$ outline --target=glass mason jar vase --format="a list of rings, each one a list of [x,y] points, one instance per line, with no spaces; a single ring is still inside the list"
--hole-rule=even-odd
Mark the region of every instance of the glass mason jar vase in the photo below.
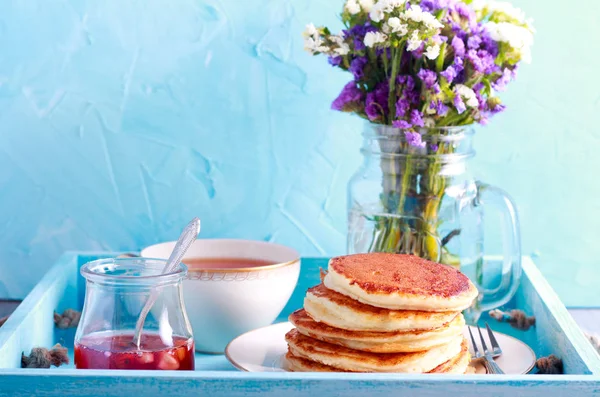
[[[99,259],[81,267],[81,274],[86,280],[86,290],[83,310],[75,338],[75,364],[77,369],[131,369],[194,370],[194,342],[182,295],[182,281],[187,273],[187,269],[182,263],[178,269],[170,273],[162,274],[167,261],[158,259],[138,258]],[[139,348],[134,342],[134,334],[137,320],[152,291],[156,298],[144,322]]]
[[[480,291],[479,301],[473,307],[474,314],[505,304],[514,294],[521,274],[519,225],[515,206],[509,196],[501,190],[474,179],[469,171],[468,160],[475,155],[472,145],[473,131],[470,126],[420,129],[422,144],[414,147],[408,142],[404,130],[387,126],[368,123],[363,134],[364,139],[361,151],[365,160],[350,180],[348,188],[349,223],[347,252],[352,253],[375,252],[388,252],[412,254],[459,268],[475,283]],[[504,257],[493,260],[484,257],[484,216],[486,211],[497,211],[502,220]]]

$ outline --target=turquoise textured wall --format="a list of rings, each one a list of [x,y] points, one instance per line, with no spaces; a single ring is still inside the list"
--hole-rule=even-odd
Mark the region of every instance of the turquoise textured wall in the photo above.
[[[0,13],[0,296],[24,296],[63,250],[132,250],[177,236],[182,226],[195,214],[203,219],[202,237],[238,237],[269,240],[293,246],[306,256],[343,254],[345,246],[346,213],[345,192],[347,180],[359,164],[360,120],[328,110],[331,102],[348,77],[331,69],[324,58],[313,58],[303,52],[300,33],[307,22],[340,26],[336,15],[342,1],[191,0],[163,1],[3,0]],[[600,109],[600,101],[594,81],[598,52],[600,2],[583,0],[575,7],[530,0],[518,4],[536,20],[537,33],[533,64],[525,67],[504,98],[510,109],[478,132],[476,169],[483,179],[507,189],[518,203],[522,222],[524,253],[538,256],[535,260],[565,301],[572,305],[600,304],[597,282],[600,272],[596,257],[600,187],[593,175],[600,162],[593,152],[600,140],[594,116]]]

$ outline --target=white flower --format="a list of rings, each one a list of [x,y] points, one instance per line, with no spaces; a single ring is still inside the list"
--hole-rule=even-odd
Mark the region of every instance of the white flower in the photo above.
[[[493,1],[495,0],[487,1],[481,0],[477,0],[472,3],[473,9],[477,11],[483,10],[485,8],[491,13],[502,13],[511,18],[521,22],[526,22],[525,14],[520,8],[514,7],[511,3],[503,1]]]
[[[407,19],[410,19],[416,22],[421,22],[421,16],[423,12],[420,6],[418,5],[411,5],[411,6],[404,14]]]
[[[466,86],[461,84],[457,84],[455,87],[456,92],[464,99],[467,106],[472,107],[478,107],[479,105],[475,92],[470,88]]]
[[[348,0],[345,6],[345,8],[349,13],[353,15],[358,14],[361,10],[361,8],[357,2],[357,0]]]
[[[374,5],[369,13],[370,19],[374,22],[380,22],[385,16],[383,8],[381,5],[381,2],[379,2]]]
[[[329,39],[336,44],[337,44],[337,48],[333,48],[333,52],[334,52],[339,55],[345,55],[349,53],[350,49],[349,44],[345,43],[343,37],[342,37],[338,35],[331,35],[333,36],[329,36]]]
[[[380,32],[367,32],[364,38],[364,42],[365,46],[369,47],[373,47],[376,44],[385,42],[387,40],[387,36],[384,34]]]
[[[411,5],[410,9],[405,12],[404,15],[406,18],[411,20],[415,22],[422,23],[430,29],[439,29],[443,28],[443,24],[438,20],[436,19],[434,15],[428,12],[422,10],[419,5]]]
[[[385,0],[386,4],[386,12],[391,12],[395,9],[404,6],[406,2],[406,0]]]
[[[435,44],[431,46],[426,47],[425,56],[430,59],[437,59],[440,53],[440,46],[437,44]]]
[[[374,0],[358,0],[359,3],[362,10],[368,13],[372,8],[374,4]]]
[[[319,53],[330,53],[331,49],[326,46],[322,38],[318,29],[311,23],[311,24],[306,25],[305,31],[303,33],[304,39],[304,49],[312,54]]]
[[[503,1],[485,0],[475,0],[471,5],[475,11],[484,11],[487,13],[500,13],[517,22],[521,25],[523,25],[533,32],[536,32],[532,26],[533,20],[526,18],[525,12],[511,4],[511,3]]]
[[[424,126],[428,128],[432,128],[436,126],[436,123],[434,118],[432,117],[425,117],[423,118],[424,124]],[[434,108],[434,112],[435,114],[435,110]]]
[[[324,43],[320,37],[315,38],[311,37],[305,39],[304,44],[304,49],[310,53],[313,54],[318,52],[319,53],[328,53],[330,52],[330,48],[324,45]]]
[[[330,35],[328,39],[338,45],[340,45],[344,42],[343,37],[342,37],[339,35]]]
[[[334,52],[340,55],[346,55],[349,53],[350,49],[349,45],[345,43],[344,43],[339,47],[334,49]]]
[[[325,53],[329,52],[329,47],[325,46],[323,41],[318,30],[314,25],[311,23],[307,25],[303,34],[304,38],[305,36],[304,45],[304,49],[310,53],[314,54],[318,52]]]
[[[399,7],[404,6],[407,0],[380,0],[374,4],[370,10],[369,14],[370,18],[373,22],[379,22],[385,18],[385,13],[390,13]]]
[[[506,22],[494,23],[495,22],[490,22],[484,25],[493,40],[500,42],[505,42],[518,53],[523,61],[527,63],[531,63],[531,50],[530,48],[533,44],[533,33],[527,28]]]
[[[413,51],[419,48],[422,42],[418,35],[418,30],[414,30],[412,34],[408,41],[407,50],[409,51]]]
[[[397,17],[390,17],[387,22],[387,27],[388,25],[390,31],[394,33],[398,33],[399,36],[403,36],[407,34],[408,30],[408,28],[406,24],[402,24],[400,19]]]
[[[318,36],[319,33],[314,24],[311,23],[306,25],[305,30],[303,33],[303,35],[305,38],[314,36]]]

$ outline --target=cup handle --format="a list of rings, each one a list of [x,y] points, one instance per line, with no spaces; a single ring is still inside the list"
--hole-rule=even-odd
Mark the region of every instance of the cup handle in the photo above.
[[[477,181],[477,196],[474,204],[488,210],[493,209],[500,212],[502,226],[502,245],[503,249],[501,281],[497,288],[486,289],[481,286],[486,262],[482,260],[482,266],[477,272],[475,281],[482,295],[483,295],[478,308],[481,312],[499,307],[507,303],[514,295],[518,287],[521,276],[521,252],[520,229],[516,206],[508,194],[499,188]]]

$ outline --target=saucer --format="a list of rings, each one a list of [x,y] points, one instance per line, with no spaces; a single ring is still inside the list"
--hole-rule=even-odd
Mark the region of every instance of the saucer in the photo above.
[[[283,322],[250,331],[237,337],[228,344],[225,353],[228,360],[238,369],[249,372],[286,372],[284,356],[287,352],[287,345],[284,335],[294,327],[290,322]],[[535,364],[535,354],[531,348],[520,340],[502,333],[494,332],[495,337],[503,351],[502,355],[494,360],[506,374],[527,374]],[[477,374],[486,374],[485,369],[477,360],[473,360],[471,364]],[[469,342],[469,348],[472,350],[467,328],[465,327],[464,334]],[[471,327],[474,335],[478,335],[476,328]],[[486,344],[491,345],[486,336]]]

